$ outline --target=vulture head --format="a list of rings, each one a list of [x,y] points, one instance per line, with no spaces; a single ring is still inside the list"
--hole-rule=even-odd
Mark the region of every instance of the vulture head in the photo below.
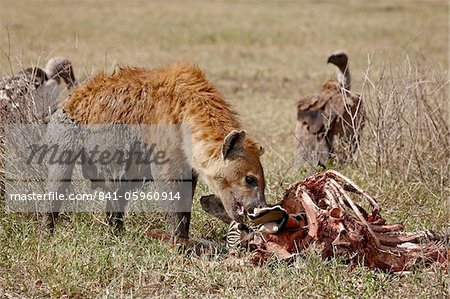
[[[335,65],[340,69],[343,74],[347,68],[348,62],[348,58],[347,54],[343,51],[337,51],[329,56],[327,62],[327,63],[331,63]]]
[[[328,58],[327,63],[331,63],[338,67],[339,71],[337,75],[337,79],[341,86],[348,90],[350,90],[351,86],[351,79],[347,54],[343,51],[341,50],[331,54]]]
[[[37,88],[43,84],[44,82],[48,80],[48,77],[45,71],[38,67],[28,67],[30,68],[26,68],[23,72],[24,73],[26,77],[31,78],[31,81],[36,88]]]
[[[48,78],[56,80],[59,83],[62,78],[69,88],[69,89],[77,85],[77,81],[76,81],[71,62],[67,58],[63,57],[54,57],[49,59],[45,68]]]

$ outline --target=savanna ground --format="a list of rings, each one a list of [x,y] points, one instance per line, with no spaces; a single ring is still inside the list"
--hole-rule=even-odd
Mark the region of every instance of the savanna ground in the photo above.
[[[271,203],[280,200],[284,188],[306,174],[296,164],[294,133],[297,99],[315,92],[323,81],[334,75],[335,69],[326,63],[327,54],[343,48],[350,54],[354,90],[363,95],[369,118],[355,163],[335,168],[353,179],[379,200],[385,217],[391,222],[402,221],[410,231],[425,228],[448,231],[449,210],[448,83],[448,1],[362,1],[220,1],[216,2],[110,1],[0,1],[0,75],[8,75],[19,70],[21,65],[44,64],[50,56],[65,55],[73,61],[76,74],[82,82],[100,70],[112,71],[118,64],[157,67],[176,60],[190,59],[205,69],[208,77],[240,113],[245,128],[258,139],[266,149],[263,159],[267,180],[267,197]],[[420,266],[413,272],[402,275],[393,275],[358,267],[354,269],[337,261],[323,261],[313,252],[301,257],[292,265],[274,263],[259,269],[232,257],[187,257],[172,250],[167,245],[147,239],[144,234],[147,228],[163,227],[160,215],[140,213],[126,218],[126,232],[118,237],[112,235],[101,214],[75,214],[63,216],[53,237],[42,231],[34,215],[2,212],[0,218],[0,297],[135,297],[158,296],[192,297],[203,296],[244,297],[344,297],[443,298],[449,295],[449,273],[436,267],[424,268]],[[191,229],[192,236],[220,241],[227,230],[225,225],[205,214],[196,201]],[[202,184],[196,194],[196,198],[209,191]]]

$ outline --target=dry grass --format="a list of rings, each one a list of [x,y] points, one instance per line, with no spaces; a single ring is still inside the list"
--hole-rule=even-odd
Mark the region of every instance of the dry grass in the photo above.
[[[327,54],[344,47],[350,55],[354,90],[362,94],[367,108],[368,118],[356,164],[335,166],[378,198],[390,222],[403,221],[410,230],[421,228],[448,229],[449,210],[448,77],[448,1],[351,1],[203,2],[157,2],[129,1],[125,2],[99,1],[0,1],[0,21],[4,26],[0,31],[0,75],[18,72],[21,65],[42,64],[53,55],[65,55],[73,61],[76,73],[82,81],[99,70],[111,70],[117,65],[159,66],[175,60],[192,59],[205,69],[209,77],[240,112],[245,127],[262,142],[266,149],[263,161],[268,182],[267,194],[271,202],[279,201],[286,185],[301,177],[304,172],[297,167],[294,137],[296,100],[317,90],[335,71],[325,63]],[[233,297],[379,297],[415,298],[444,297],[449,295],[448,273],[435,268],[418,270],[408,275],[396,276],[360,268],[352,270],[337,261],[324,262],[313,252],[302,257],[292,266],[274,264],[260,269],[244,265],[234,258],[198,258],[186,257],[171,251],[165,245],[145,239],[146,228],[162,226],[157,215],[137,214],[127,218],[127,233],[115,238],[103,224],[102,215],[81,214],[67,215],[61,222],[56,234],[50,237],[43,233],[33,215],[0,213],[0,217],[0,295],[35,297],[133,297],[158,296],[191,297],[203,295]],[[226,227],[202,212],[196,202],[191,231],[193,235],[218,240],[223,236]],[[196,197],[208,191],[201,185]]]

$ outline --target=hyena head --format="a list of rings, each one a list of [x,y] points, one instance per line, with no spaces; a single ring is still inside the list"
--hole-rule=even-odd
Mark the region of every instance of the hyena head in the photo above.
[[[206,176],[206,181],[220,199],[227,214],[233,219],[237,221],[242,221],[245,217],[246,213],[252,213],[255,208],[266,206],[264,191],[265,187],[265,181],[263,169],[260,161],[260,157],[263,153],[263,149],[252,140],[246,137],[245,131],[238,131],[234,130],[225,137],[222,147],[221,157],[208,172]]]

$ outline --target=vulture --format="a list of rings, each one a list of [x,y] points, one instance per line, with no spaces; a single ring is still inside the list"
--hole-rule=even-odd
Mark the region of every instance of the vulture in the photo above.
[[[23,70],[15,76],[0,78],[0,199],[4,198],[5,189],[4,174],[4,139],[5,129],[3,125],[19,123],[22,124],[28,124],[32,123],[43,124],[47,123],[51,115],[57,108],[59,93],[59,85],[62,79],[69,89],[77,85],[71,62],[67,59],[63,57],[53,57],[48,62],[44,70],[38,67],[30,67]]]
[[[319,166],[325,167],[326,162],[335,158],[341,162],[351,160],[352,156],[356,150],[359,143],[359,138],[361,130],[364,124],[364,113],[361,98],[358,94],[351,92],[351,79],[349,67],[349,60],[347,54],[342,51],[337,51],[329,56],[327,62],[335,65],[338,69],[337,77],[324,82],[317,94],[303,98],[297,104],[296,142],[301,164],[314,167]],[[339,139],[339,144],[335,139]]]
[[[2,124],[11,123],[44,123],[51,113],[56,109],[59,95],[59,85],[62,79],[67,84],[68,90],[77,84],[74,74],[72,64],[67,58],[61,57],[53,57],[48,61],[44,70],[37,67],[30,67],[23,70],[15,76],[0,78],[0,118]]]

